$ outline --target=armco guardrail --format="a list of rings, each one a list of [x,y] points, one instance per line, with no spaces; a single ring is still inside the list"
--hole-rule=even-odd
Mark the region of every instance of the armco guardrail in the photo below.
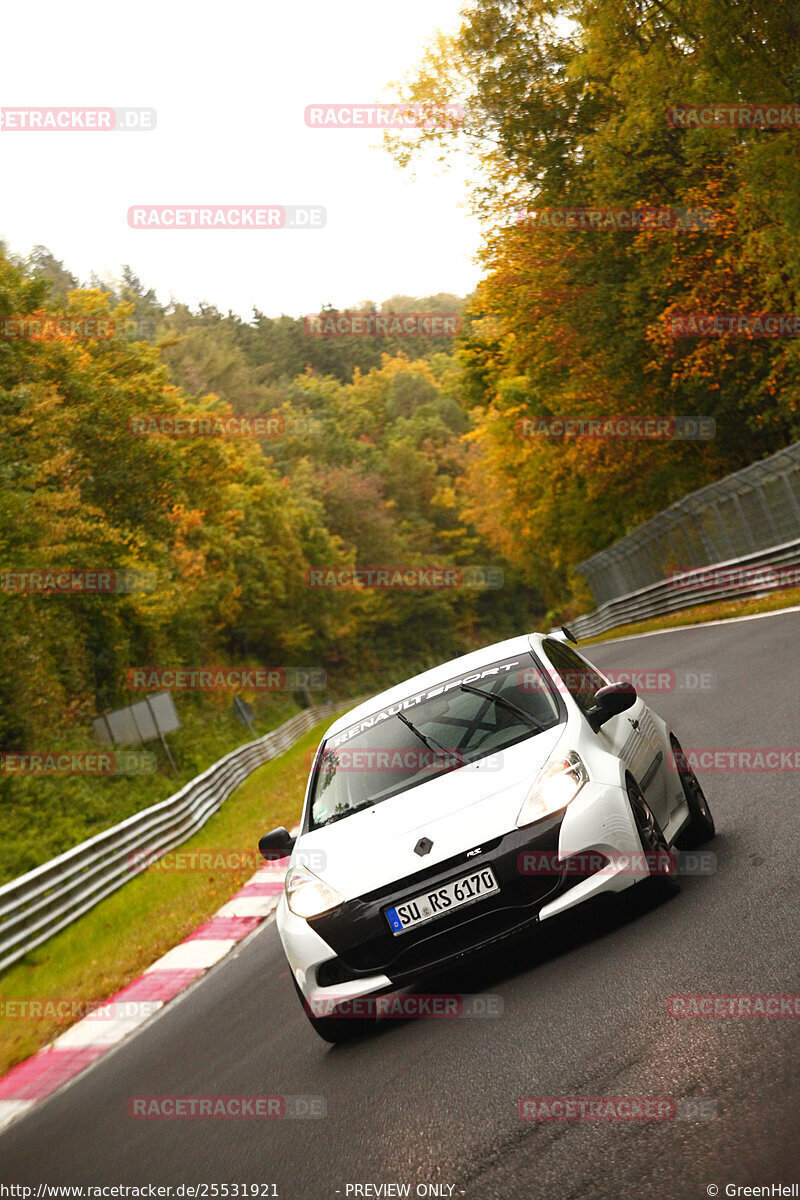
[[[621,597],[631,596],[661,581],[676,564],[683,571],[769,552],[800,538],[800,441],[780,451],[684,497],[608,547],[577,565],[576,571],[587,578],[597,605],[602,606]]]
[[[0,888],[0,971],[65,927],[141,871],[135,855],[144,851],[149,858],[167,852],[195,833],[234,790],[255,768],[281,753],[318,722],[347,706],[331,703],[304,710],[272,732],[229,753],[172,796],[132,816]]]
[[[569,628],[580,638],[593,637],[623,625],[665,615],[700,604],[764,595],[777,589],[773,572],[790,567],[796,568],[794,573],[800,585],[800,538],[772,548],[738,558],[702,566],[678,576],[674,576],[609,601],[591,613],[569,621]]]

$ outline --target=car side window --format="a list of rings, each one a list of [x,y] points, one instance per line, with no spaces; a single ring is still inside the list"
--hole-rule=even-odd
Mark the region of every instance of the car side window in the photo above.
[[[547,640],[544,645],[548,658],[561,679],[565,689],[571,695],[582,711],[586,712],[593,707],[595,694],[602,687],[607,686],[607,682],[596,670],[571,648],[561,643]]]

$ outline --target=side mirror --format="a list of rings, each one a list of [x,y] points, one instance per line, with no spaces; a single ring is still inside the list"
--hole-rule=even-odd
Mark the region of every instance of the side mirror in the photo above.
[[[622,681],[600,688],[595,694],[593,707],[586,713],[587,719],[592,729],[596,732],[610,719],[632,707],[637,698],[636,689],[630,681]]]
[[[268,861],[285,858],[289,856],[295,844],[296,839],[292,837],[285,827],[278,827],[263,836],[259,842],[259,850],[264,858]]]

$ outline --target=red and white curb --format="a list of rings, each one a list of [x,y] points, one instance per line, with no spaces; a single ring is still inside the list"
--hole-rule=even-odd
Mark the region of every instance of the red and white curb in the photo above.
[[[0,1131],[82,1072],[102,1055],[137,1030],[156,1012],[226,956],[236,945],[274,912],[283,889],[287,858],[260,868],[246,885],[211,918],[153,964],[138,978],[104,1002],[98,1010],[79,1020],[49,1045],[13,1068],[0,1079]]]

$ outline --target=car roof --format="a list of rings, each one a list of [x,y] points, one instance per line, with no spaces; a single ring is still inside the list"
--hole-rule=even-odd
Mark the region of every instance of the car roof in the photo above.
[[[377,693],[340,716],[326,731],[325,738],[347,728],[357,721],[365,718],[376,711],[460,674],[538,647],[547,635],[532,633],[517,636],[479,649],[439,665],[407,679],[382,692]]]

